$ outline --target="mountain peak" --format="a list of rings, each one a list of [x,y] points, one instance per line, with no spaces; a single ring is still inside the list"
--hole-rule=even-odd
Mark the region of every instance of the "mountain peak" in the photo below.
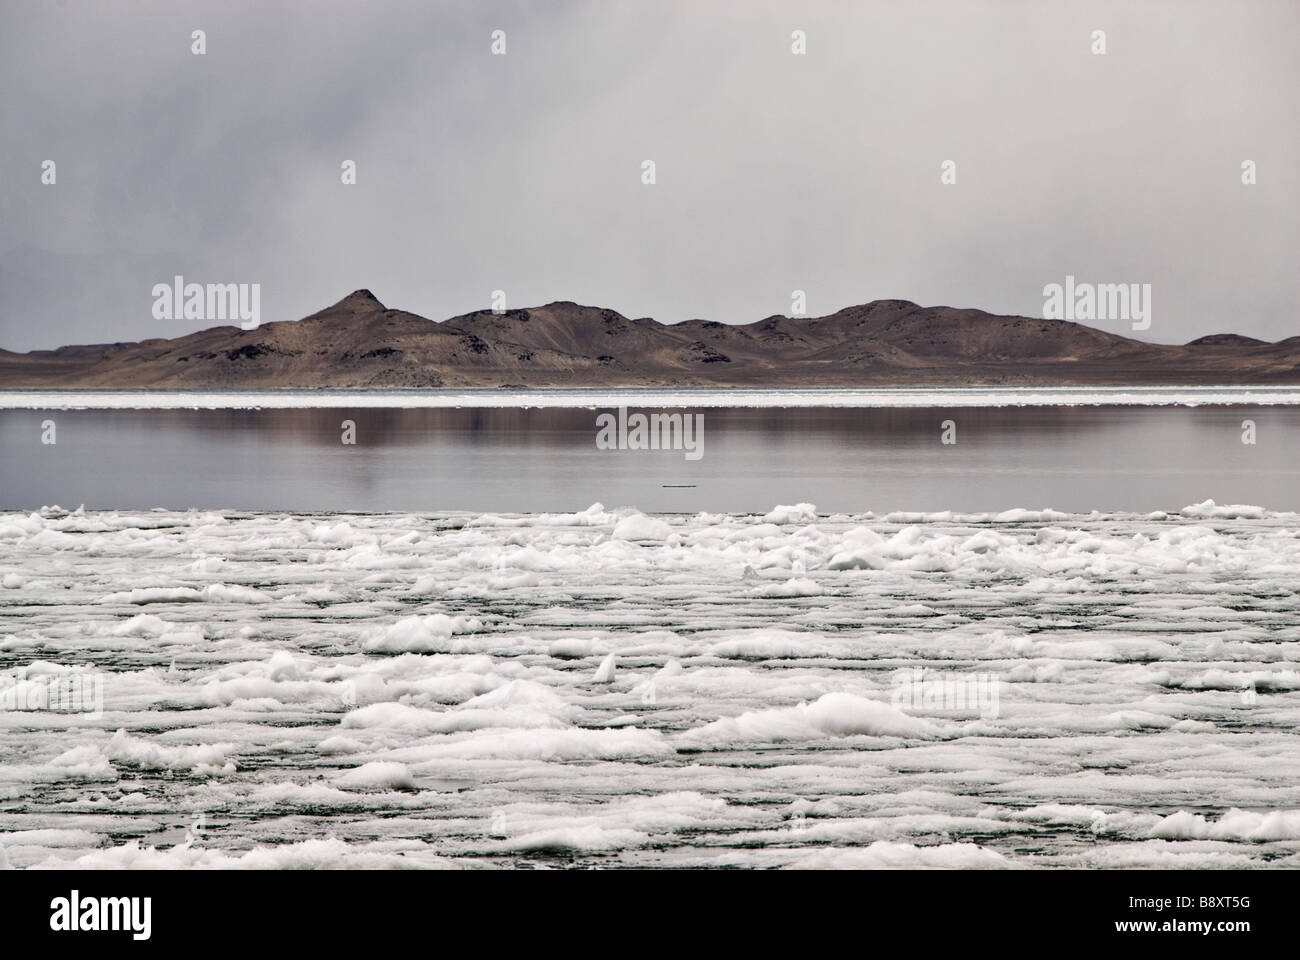
[[[337,303],[336,306],[350,305],[381,309],[385,309],[383,305],[368,288],[362,288],[352,292]]]
[[[319,316],[342,312],[347,314],[366,313],[388,309],[369,289],[363,288],[354,291],[336,302],[312,315]]]
[[[1238,334],[1228,333],[1220,333],[1200,337],[1189,342],[1187,346],[1247,346],[1266,345],[1267,341]]]
[[[374,295],[369,289],[363,288],[354,291],[336,302],[304,318],[309,321],[346,321],[351,322],[360,317],[383,312],[387,309]]]

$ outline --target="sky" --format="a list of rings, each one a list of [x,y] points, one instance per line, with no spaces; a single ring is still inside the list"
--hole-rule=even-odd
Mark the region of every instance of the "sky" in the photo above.
[[[181,274],[188,283],[260,283],[262,322],[299,319],[364,286],[387,304],[438,320],[490,306],[497,289],[512,309],[567,299],[669,322],[698,318],[741,323],[792,312],[792,291],[803,290],[811,317],[884,297],[1042,317],[1045,286],[1066,281],[1151,284],[1151,329],[1136,335],[1125,317],[1093,321],[1098,328],[1170,344],[1225,330],[1273,340],[1298,334],[1300,4],[1288,2],[748,2],[631,0],[401,3],[0,0],[0,348],[20,350],[181,335],[216,323],[154,317],[153,287]],[[342,183],[342,163],[356,162],[356,184]],[[505,55],[492,54],[494,30],[505,31]],[[206,53],[192,53],[193,30],[204,30]],[[792,52],[794,30],[805,32],[806,54]],[[1255,163],[1255,184],[1241,183],[1245,160]],[[42,183],[44,161],[55,161],[55,183]],[[643,161],[655,161],[655,183],[643,183]],[[955,183],[941,183],[945,160],[955,163]],[[1105,30],[1105,54],[1094,53],[1094,30]]]

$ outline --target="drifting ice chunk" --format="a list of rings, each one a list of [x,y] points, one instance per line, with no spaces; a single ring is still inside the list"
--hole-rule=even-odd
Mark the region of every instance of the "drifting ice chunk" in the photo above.
[[[529,833],[513,839],[502,841],[494,848],[500,852],[583,851],[613,850],[639,846],[649,841],[650,837],[643,832],[627,829],[608,829],[593,825],[580,827],[550,829]]]
[[[371,762],[345,772],[334,779],[335,784],[345,789],[364,790],[375,790],[414,789],[415,784],[410,769],[404,764],[396,762]]]
[[[435,652],[446,651],[448,641],[453,634],[463,634],[481,629],[482,623],[477,619],[460,616],[452,617],[439,613],[401,618],[385,629],[370,636],[364,643],[364,648],[368,651],[397,652]]]
[[[1200,815],[1195,815],[1181,810],[1165,818],[1151,830],[1151,836],[1168,839],[1191,839],[1232,840],[1256,842],[1300,840],[1300,810],[1281,810],[1265,812],[1253,812],[1232,808],[1217,821],[1210,822]]]
[[[614,540],[643,541],[661,541],[668,538],[672,533],[672,527],[665,521],[638,513],[626,517],[619,521],[611,535]]]
[[[607,683],[612,682],[615,673],[616,665],[616,658],[614,653],[610,653],[604,659],[597,670],[593,678],[593,682],[598,683]]]
[[[795,578],[779,584],[772,584],[759,588],[754,595],[759,597],[772,598],[786,598],[823,595],[824,591],[819,584],[808,578]]]
[[[971,843],[954,843],[931,846],[919,846],[908,843],[878,841],[863,849],[830,849],[812,854],[791,865],[793,869],[994,869],[1011,867],[1012,863],[1002,855]]]
[[[1181,510],[1182,516],[1205,519],[1263,519],[1267,512],[1263,507],[1239,504],[1218,506],[1213,499],[1208,499],[1200,503],[1187,506]]]
[[[826,694],[813,703],[801,703],[792,707],[753,711],[729,718],[723,718],[683,735],[682,740],[717,746],[727,746],[744,743],[762,743],[819,739],[827,737],[861,735],[929,738],[940,734],[939,728],[929,721],[908,715],[889,704],[839,692]]]
[[[189,771],[197,776],[230,775],[236,771],[236,764],[228,756],[238,747],[232,743],[221,743],[175,746],[167,746],[147,739],[131,737],[124,729],[120,729],[102,748],[103,754],[111,761],[120,762],[146,770]]]
[[[807,502],[794,505],[779,505],[763,517],[764,522],[776,524],[811,523],[816,521],[816,506]]]

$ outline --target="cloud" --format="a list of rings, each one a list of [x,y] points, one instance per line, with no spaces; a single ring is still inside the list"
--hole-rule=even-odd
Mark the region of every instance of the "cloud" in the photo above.
[[[790,291],[805,289],[813,316],[882,296],[1039,316],[1043,286],[1072,274],[1086,281],[1152,283],[1155,341],[1179,342],[1226,329],[1272,339],[1294,334],[1296,169],[1297,8],[1281,3],[1145,5],[738,3],[645,4],[628,0],[547,3],[124,3],[12,5],[0,44],[5,136],[0,146],[0,346],[16,349],[182,334],[197,324],[152,319],[150,288],[178,273],[198,282],[260,282],[265,320],[299,318],[359,287],[435,320],[487,305],[493,289],[505,289],[511,307],[569,298],[671,322],[698,316],[739,323],[790,310]],[[1259,184],[1241,186],[1240,162],[1257,160]],[[58,184],[40,184],[40,161],[57,160]],[[491,30],[506,30],[508,54],[491,56]],[[1107,55],[1088,52],[1094,28],[1107,30]],[[808,55],[790,53],[790,32],[807,31]],[[206,30],[207,55],[190,54],[191,30]],[[958,183],[939,184],[942,160],[957,161]],[[339,183],[344,159],[357,161],[358,184]],[[657,184],[639,182],[644,159],[657,162]]]

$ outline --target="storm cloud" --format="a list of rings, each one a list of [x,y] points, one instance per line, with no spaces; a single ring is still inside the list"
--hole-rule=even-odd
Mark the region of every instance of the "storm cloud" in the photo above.
[[[1149,3],[497,2],[4,3],[0,48],[0,347],[19,350],[180,334],[210,324],[154,318],[150,289],[179,275],[200,283],[260,283],[263,321],[297,319],[365,286],[387,304],[439,319],[488,306],[496,289],[516,308],[564,298],[670,322],[696,317],[740,323],[791,310],[791,291],[805,290],[810,316],[881,297],[1042,316],[1045,285],[1066,280],[1152,285],[1152,324],[1141,338],[1171,343],[1226,330],[1273,340],[1296,334],[1300,56],[1300,7],[1287,2]],[[491,53],[493,30],[505,31],[506,55]],[[206,54],[191,53],[193,30],[205,31]],[[1242,184],[1243,161],[1255,161],[1257,184]],[[356,162],[356,185],[340,182],[345,160]],[[57,182],[42,184],[43,161],[56,161]],[[1093,54],[1093,30],[1105,30],[1106,54]],[[792,53],[794,30],[805,31],[807,54]],[[643,160],[655,161],[656,183],[642,183]],[[955,162],[956,183],[940,183],[945,160]],[[1096,321],[1101,328],[1130,334],[1127,321]]]

